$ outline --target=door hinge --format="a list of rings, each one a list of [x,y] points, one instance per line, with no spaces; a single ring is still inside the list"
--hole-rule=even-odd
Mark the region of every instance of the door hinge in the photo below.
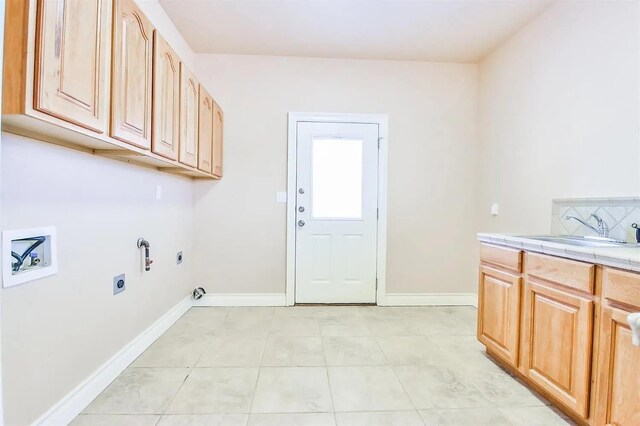
[[[376,216],[377,214],[377,219],[379,219],[379,208],[376,209],[377,213]]]
[[[375,283],[376,291],[378,288],[378,278],[376,278]]]

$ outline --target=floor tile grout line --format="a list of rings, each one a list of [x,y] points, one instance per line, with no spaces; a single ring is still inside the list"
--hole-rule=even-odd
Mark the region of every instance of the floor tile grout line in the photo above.
[[[175,398],[186,382],[191,373],[192,369],[188,367],[188,371],[187,374],[183,380],[177,388],[173,395],[168,402],[162,411],[163,412],[158,414],[162,415],[160,416],[164,415],[171,405]]]
[[[337,418],[334,401],[330,378],[329,373],[329,367],[327,364],[325,347],[324,346],[324,341],[322,337],[320,337],[323,356],[325,366],[324,366],[327,379],[328,389],[329,387],[330,399],[333,413],[334,425],[338,426],[337,425]]]
[[[188,368],[187,374],[182,382],[165,407],[161,415],[165,415],[167,410],[168,410],[178,394],[180,390],[181,390],[195,368],[195,365],[197,365],[197,362],[204,352],[204,348],[203,351],[198,359],[194,365]],[[227,317],[230,310],[228,310],[225,314],[223,321]],[[192,307],[187,312],[191,311]]]
[[[257,390],[257,385],[258,385],[263,366],[262,366],[264,359],[264,354],[266,350],[266,346],[270,335],[268,332],[264,339],[264,343],[261,357],[260,362],[258,368],[258,373],[256,378],[256,382],[254,386],[254,389],[249,406],[249,413],[247,419],[246,425],[248,426],[251,415],[253,412],[253,406]],[[275,316],[275,307],[271,315],[269,329],[271,328],[274,316]]]
[[[388,365],[391,369],[398,382],[402,388],[406,396],[410,402],[422,423],[426,425],[425,421],[420,414],[412,398],[409,394],[404,385],[397,374],[394,367],[391,363],[388,357],[379,341],[376,335],[374,338]]]

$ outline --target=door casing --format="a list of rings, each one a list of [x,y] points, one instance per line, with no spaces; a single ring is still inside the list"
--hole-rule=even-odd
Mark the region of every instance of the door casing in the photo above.
[[[297,229],[295,224],[296,214],[297,135],[297,126],[298,122],[378,124],[379,129],[378,172],[378,203],[379,215],[377,223],[377,282],[376,297],[378,305],[384,305],[386,292],[386,257],[387,235],[387,164],[388,142],[388,115],[318,113],[288,112],[288,162],[287,185],[287,232],[286,255],[286,303],[288,307],[295,304],[296,233]]]

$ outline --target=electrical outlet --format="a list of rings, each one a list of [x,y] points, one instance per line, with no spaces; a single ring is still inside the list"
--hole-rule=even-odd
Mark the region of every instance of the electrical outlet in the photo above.
[[[116,295],[124,291],[125,289],[125,274],[121,274],[113,278],[113,294]]]
[[[176,258],[176,264],[178,265],[182,263],[183,259],[183,255],[182,251],[181,251],[177,253]]]

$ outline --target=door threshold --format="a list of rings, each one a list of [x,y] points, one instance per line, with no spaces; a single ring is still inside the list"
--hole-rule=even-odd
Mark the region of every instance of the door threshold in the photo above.
[[[377,304],[375,303],[295,303],[294,306],[298,307],[331,306],[377,306]]]

